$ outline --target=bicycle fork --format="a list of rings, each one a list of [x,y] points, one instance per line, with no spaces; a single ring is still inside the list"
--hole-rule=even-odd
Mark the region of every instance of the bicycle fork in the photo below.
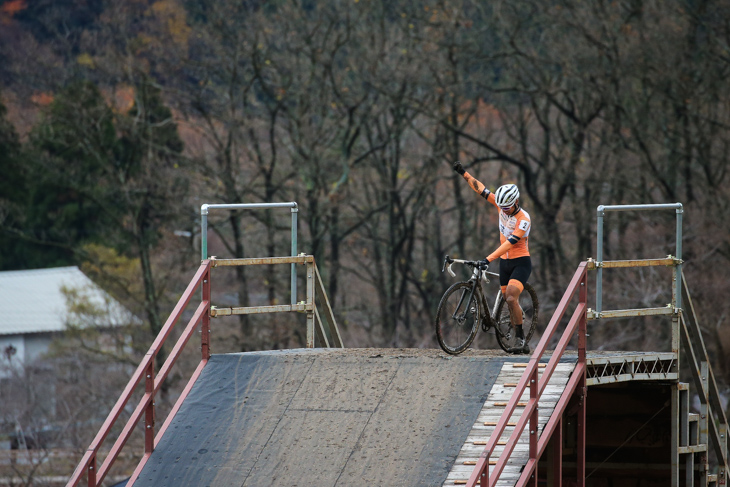
[[[466,318],[466,315],[469,311],[472,300],[477,286],[475,282],[469,294],[469,298],[467,301],[467,305],[464,311],[463,316],[457,317],[464,301],[464,297],[466,296],[466,293],[462,293],[462,295],[456,308],[452,318],[460,322],[461,320]]]

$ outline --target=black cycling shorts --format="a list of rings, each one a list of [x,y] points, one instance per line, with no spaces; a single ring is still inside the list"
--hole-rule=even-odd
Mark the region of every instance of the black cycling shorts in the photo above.
[[[499,276],[501,286],[507,286],[511,278],[521,282],[523,286],[527,283],[532,271],[531,256],[525,256],[512,259],[500,259]]]

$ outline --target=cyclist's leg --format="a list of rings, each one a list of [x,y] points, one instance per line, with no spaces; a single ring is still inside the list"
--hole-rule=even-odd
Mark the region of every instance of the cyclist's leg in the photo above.
[[[508,285],[512,270],[507,259],[503,259],[499,258],[499,276],[500,286],[503,294],[503,296],[505,292]]]
[[[507,291],[509,284],[510,278],[512,271],[509,261],[506,259],[499,259],[499,277],[501,292],[503,297],[507,300]],[[512,313],[511,308],[508,304],[508,309],[510,312],[510,323],[514,328],[514,323],[512,320]]]
[[[520,295],[531,274],[532,268],[530,256],[526,256],[513,259],[509,266],[509,272],[507,280],[507,288],[503,291],[511,309],[512,305],[519,306],[518,301]],[[514,303],[509,303],[511,299]]]
[[[506,288],[503,292],[510,312],[511,324],[517,330],[517,336],[521,336],[523,318],[522,317],[522,311],[519,305],[519,297],[524,288],[523,283],[517,279],[510,279]]]
[[[527,273],[525,270],[525,263],[521,257],[517,259],[500,259],[500,282],[502,293],[505,299],[510,315],[510,321],[513,328],[515,328],[518,337],[523,336],[522,329],[522,312],[519,305],[519,297],[522,291],[531,271],[531,264]]]
[[[523,326],[523,311],[519,304],[519,298],[530,275],[532,267],[530,256],[513,259],[510,263],[510,272],[508,284],[505,293],[505,297],[510,313],[511,323],[515,330],[516,337],[518,341],[514,349],[520,353],[529,353],[530,349],[525,340],[525,336]]]

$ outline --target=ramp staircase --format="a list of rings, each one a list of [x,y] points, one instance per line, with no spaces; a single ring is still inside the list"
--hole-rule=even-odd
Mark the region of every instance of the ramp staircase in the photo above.
[[[682,270],[681,249],[681,226],[682,204],[598,206],[598,258],[580,264],[508,401],[497,400],[506,392],[506,381],[489,395],[484,410],[462,450],[444,485],[489,486],[538,486],[538,480],[554,487],[563,486],[562,462],[563,434],[562,424],[568,403],[577,420],[575,443],[577,447],[576,477],[569,485],[586,486],[586,406],[588,386],[623,381],[659,380],[672,382],[671,407],[671,487],[717,487],[728,483],[728,424],[689,292]],[[677,212],[677,255],[664,258],[627,261],[603,261],[603,215],[610,211],[658,210],[673,209]],[[672,351],[650,356],[634,355],[586,360],[586,321],[639,316],[666,315],[672,319]],[[673,269],[672,303],[660,308],[602,311],[602,268],[669,266]],[[542,374],[539,374],[547,346],[576,292],[580,295],[572,315]],[[567,345],[577,333],[578,360],[566,381],[566,367],[558,365],[567,350]],[[700,402],[700,412],[690,412],[690,383],[680,381],[680,366],[686,362]],[[597,270],[596,310],[587,309],[586,274],[587,270]],[[552,445],[552,458],[545,478],[538,479],[538,463],[548,446]],[[498,420],[486,419],[501,413]]]
[[[448,476],[444,486],[455,486],[467,484],[470,475],[489,439],[493,434],[504,408],[511,397],[523,372],[528,364],[516,362],[506,362],[503,367],[481,411]],[[572,361],[558,364],[552,378],[549,380],[538,411],[538,433],[542,432],[564,392],[575,365]],[[521,434],[496,486],[513,486],[520,476],[522,469],[529,459],[530,433],[526,430]],[[529,391],[525,391],[517,404],[517,408],[507,423],[505,433],[496,444],[495,455],[501,454],[513,429],[529,400]],[[541,363],[537,366],[540,372],[544,371],[546,363]],[[490,465],[496,465],[496,460],[490,460]]]
[[[578,478],[585,478],[585,404],[586,374],[587,270],[587,263],[583,262],[579,266],[539,342],[506,403],[494,401],[492,407],[501,409],[501,414],[493,427],[489,425],[489,436],[464,485],[470,486],[537,485],[537,465],[554,434],[557,440],[553,442],[553,458],[562,459],[562,426],[563,416],[571,402],[577,414]],[[577,292],[578,302],[555,349],[545,365],[541,367],[548,344]],[[577,334],[578,340],[578,358],[566,382],[562,385],[566,369],[560,362],[571,340]],[[552,471],[554,485],[562,485],[562,466],[558,459]],[[453,470],[444,485],[463,485]],[[545,414],[542,425],[540,421],[539,409],[544,409]],[[459,469],[459,475],[465,473]]]

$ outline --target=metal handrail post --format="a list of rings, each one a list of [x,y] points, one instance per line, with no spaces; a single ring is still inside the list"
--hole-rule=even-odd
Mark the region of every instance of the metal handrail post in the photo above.
[[[297,224],[298,208],[294,202],[295,206],[291,207],[291,217],[292,221],[291,228],[291,254],[293,257],[297,256]],[[291,304],[295,305],[297,301],[296,299],[297,295],[297,285],[296,266],[293,262],[291,265]]]
[[[599,206],[597,212],[597,241],[596,262],[597,266],[596,273],[596,312],[599,313],[602,311],[602,278],[603,246],[603,233],[604,217],[603,206]]]
[[[677,218],[676,229],[676,259],[681,262],[676,265],[679,272],[679,277],[676,281],[674,290],[677,296],[675,307],[681,309],[681,270],[682,248],[682,220],[683,206],[680,202],[670,204],[652,204],[630,205],[599,205],[597,208],[597,234],[596,267],[597,271],[596,278],[596,313],[600,314],[602,310],[602,275],[603,253],[603,238],[604,212],[629,211],[641,211],[654,210],[675,209]]]
[[[201,261],[208,258],[207,240],[208,226],[207,222],[208,210],[209,205],[203,204],[201,207]]]
[[[207,238],[208,224],[207,218],[210,210],[215,209],[237,210],[238,209],[261,209],[290,208],[292,225],[291,232],[291,257],[297,257],[297,220],[298,206],[296,202],[284,202],[282,203],[256,203],[246,204],[242,203],[234,204],[205,204],[201,205],[201,261],[208,258]],[[297,288],[296,269],[295,264],[291,263],[291,304],[296,304]]]
[[[679,206],[676,210],[676,251],[675,249],[676,257],[679,262],[675,268],[677,277],[675,281],[676,297],[676,301],[675,308],[682,308],[682,230],[683,208],[681,204],[677,203]]]

